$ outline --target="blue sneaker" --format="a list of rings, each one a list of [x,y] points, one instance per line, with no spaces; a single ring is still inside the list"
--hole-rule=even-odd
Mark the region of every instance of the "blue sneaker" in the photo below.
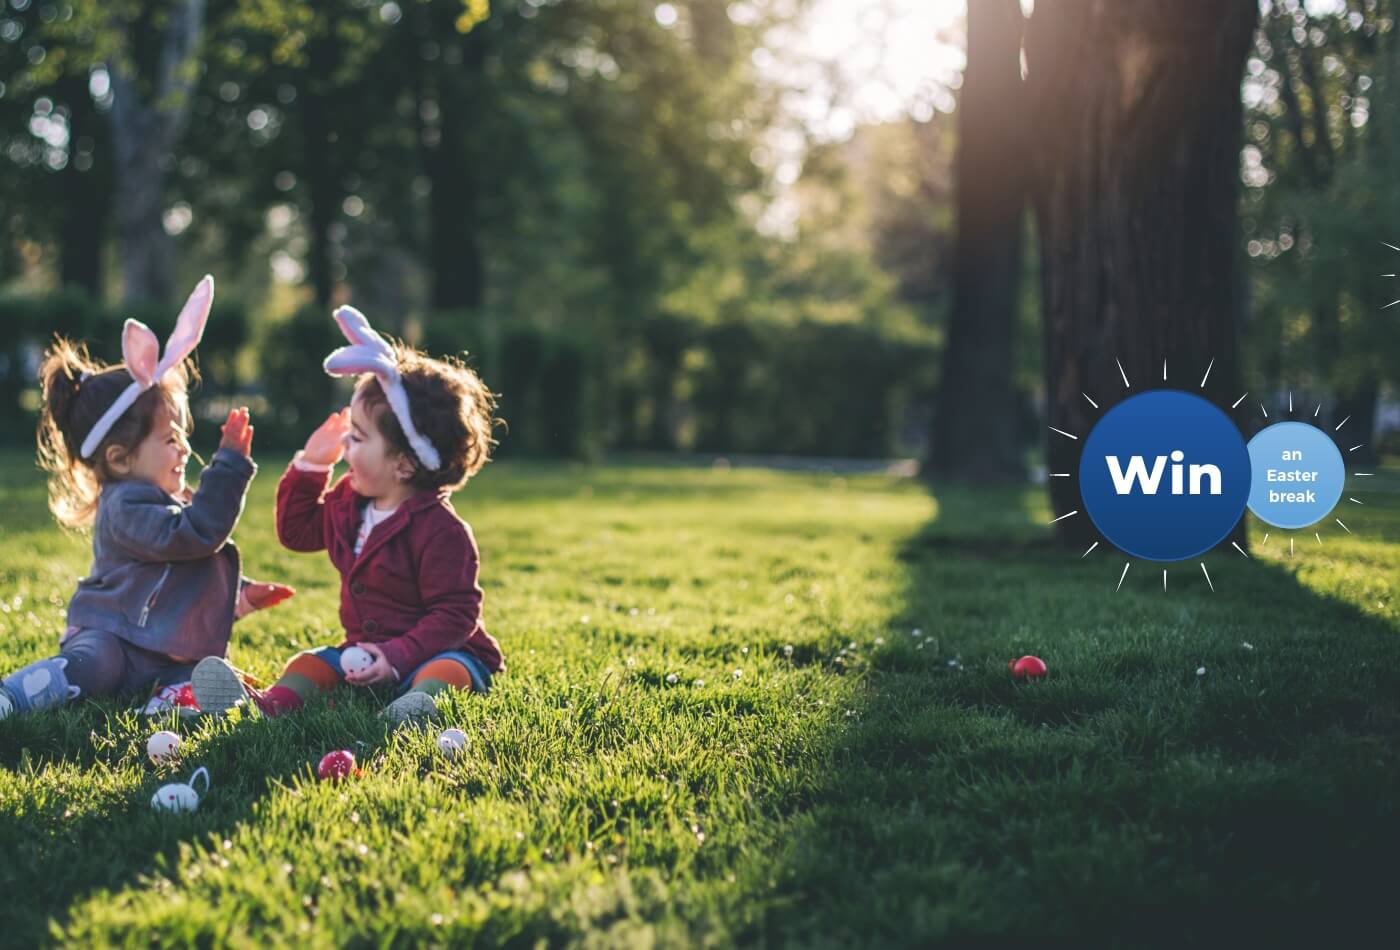
[[[0,720],[14,713],[29,713],[63,705],[77,697],[81,692],[79,687],[69,684],[65,671],[68,660],[62,657],[52,657],[28,665],[0,681]]]

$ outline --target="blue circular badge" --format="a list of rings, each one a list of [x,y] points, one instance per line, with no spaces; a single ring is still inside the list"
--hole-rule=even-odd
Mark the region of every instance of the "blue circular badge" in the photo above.
[[[1251,458],[1238,428],[1222,410],[1197,395],[1177,390],[1155,390],[1127,398],[1104,414],[1086,438],[1079,470],[1081,495],[1087,514],[1109,542],[1132,557],[1165,562],[1196,557],[1225,540],[1242,517],[1251,492]]]
[[[1341,499],[1345,480],[1345,465],[1340,451],[1328,434],[1316,427],[1305,423],[1288,421],[1274,424],[1260,431],[1249,441],[1248,449],[1253,472],[1248,507],[1262,521],[1277,528],[1296,529],[1311,525],[1325,517]]]

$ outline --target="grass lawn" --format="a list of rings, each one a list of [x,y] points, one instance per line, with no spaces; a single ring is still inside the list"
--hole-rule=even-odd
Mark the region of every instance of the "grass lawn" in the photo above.
[[[1172,571],[1164,594],[1159,569],[1138,562],[1114,593],[1124,559],[1101,548],[1084,558],[1049,547],[1040,491],[929,492],[914,481],[756,471],[495,464],[455,500],[482,544],[488,628],[502,641],[510,668],[488,698],[455,698],[447,716],[471,738],[465,754],[444,760],[430,731],[387,732],[372,694],[344,690],[295,717],[181,722],[183,760],[158,770],[144,760],[144,739],[154,727],[119,702],[82,701],[62,711],[0,722],[0,938],[5,944],[186,942],[325,946],[349,943],[850,944],[925,945],[939,938],[1074,937],[1077,945],[1300,941],[1352,946],[1388,923],[1400,834],[1400,470],[1356,480],[1340,526],[1286,538],[1253,528],[1254,556],[1209,555],[1212,592],[1195,561]],[[5,672],[53,651],[66,597],[89,563],[86,544],[53,526],[29,455],[0,456],[0,616]],[[336,641],[336,576],[324,556],[281,552],[271,526],[278,462],[265,461],[237,536],[250,575],[297,585],[298,599],[236,627],[231,659],[266,679],[297,649]],[[205,765],[213,790],[193,816],[157,816],[147,804],[154,788]],[[314,762],[339,746],[354,750],[366,774],[337,787],[315,781]],[[1014,684],[1005,662],[1031,652],[1050,663],[1046,681]]]

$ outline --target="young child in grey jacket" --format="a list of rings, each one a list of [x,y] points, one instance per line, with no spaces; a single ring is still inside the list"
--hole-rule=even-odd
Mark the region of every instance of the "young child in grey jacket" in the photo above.
[[[37,661],[0,680],[0,718],[55,706],[78,696],[110,695],[188,680],[194,663],[207,656],[224,656],[235,618],[292,596],[292,589],[276,584],[255,584],[242,578],[238,551],[231,539],[256,467],[249,456],[253,431],[246,408],[231,411],[222,428],[223,440],[192,494],[185,484],[185,464],[192,453],[187,438],[191,426],[187,390],[192,373],[187,358],[201,337],[213,295],[213,279],[206,276],[191,295],[161,356],[158,341],[146,326],[128,319],[123,334],[124,365],[106,366],[91,360],[83,348],[59,338],[48,352],[39,375],[44,398],[38,437],[40,465],[49,473],[49,505],[58,521],[69,528],[92,529],[93,566],[71,599],[57,656]]]

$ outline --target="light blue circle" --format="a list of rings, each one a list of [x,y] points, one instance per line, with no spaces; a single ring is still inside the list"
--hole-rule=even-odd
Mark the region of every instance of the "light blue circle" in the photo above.
[[[1283,529],[1303,528],[1322,520],[1336,506],[1344,490],[1345,467],[1341,452],[1327,433],[1316,427],[1302,422],[1288,421],[1274,424],[1260,431],[1248,443],[1252,475],[1248,507],[1262,522]],[[1302,458],[1288,458],[1295,453]]]
[[[1109,542],[1129,556],[1168,563],[1198,556],[1226,539],[1244,514],[1251,483],[1249,458],[1241,431],[1222,410],[1196,394],[1177,390],[1154,390],[1129,397],[1107,411],[1086,437],[1080,461],[1079,485],[1084,506],[1093,523]]]

